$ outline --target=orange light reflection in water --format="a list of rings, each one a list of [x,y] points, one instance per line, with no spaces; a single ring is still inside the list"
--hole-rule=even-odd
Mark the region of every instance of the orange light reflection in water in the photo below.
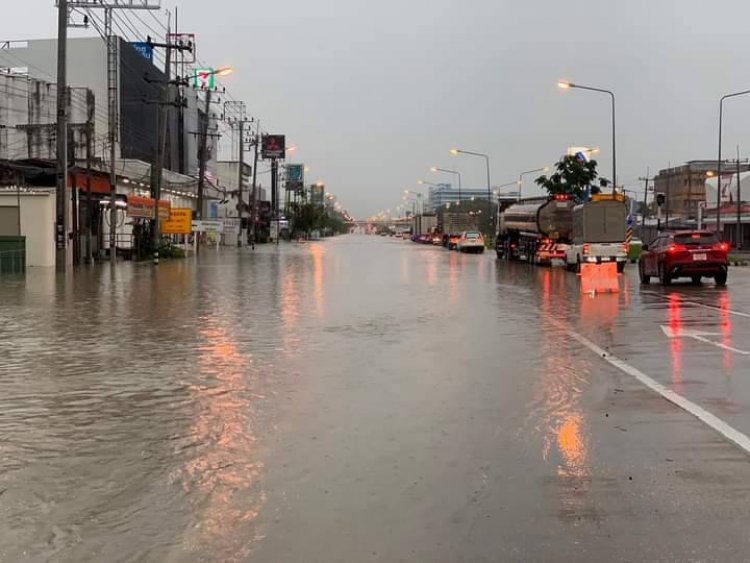
[[[195,505],[196,520],[202,525],[192,527],[188,533],[188,544],[193,552],[201,555],[206,549],[221,550],[211,556],[224,561],[241,561],[247,559],[256,538],[248,533],[248,526],[257,516],[266,496],[262,490],[252,491],[257,486],[263,465],[252,458],[257,446],[251,418],[253,408],[247,383],[250,360],[239,353],[236,343],[217,319],[208,319],[200,334],[206,340],[200,351],[200,367],[205,383],[191,388],[197,413],[191,433],[197,455],[187,461],[180,479],[189,498]]]
[[[559,457],[556,470],[559,488],[561,518],[574,518],[587,512],[587,496],[590,480],[590,453],[585,418],[579,403],[588,383],[589,366],[581,359],[572,355],[573,347],[565,332],[547,320],[565,315],[564,309],[569,306],[568,294],[570,290],[565,273],[546,269],[541,275],[541,330],[540,339],[541,375],[530,410],[532,418],[540,417],[539,428],[544,434],[542,456],[545,461],[549,461],[551,452],[555,449]]]
[[[732,347],[732,325],[730,303],[730,298],[727,291],[723,291],[719,300],[720,312],[720,317],[722,340],[722,344],[728,347]],[[733,365],[733,353],[725,348],[723,356],[723,368],[728,371],[732,369]]]
[[[674,391],[682,392],[683,347],[682,339],[680,336],[682,331],[681,304],[680,296],[672,292],[669,296],[669,326],[672,332],[673,337],[670,342],[672,366],[672,379]]]
[[[429,257],[426,266],[426,270],[427,283],[429,286],[433,286],[437,285],[438,281],[438,266],[437,261],[439,254],[435,253],[429,254]]]
[[[313,257],[314,295],[315,310],[318,318],[323,318],[325,314],[325,299],[324,280],[325,272],[324,268],[325,248],[323,244],[315,243],[310,246],[310,251]]]
[[[460,291],[459,284],[459,278],[461,269],[460,256],[455,252],[450,252],[448,266],[448,295],[451,303],[455,303],[458,299]]]

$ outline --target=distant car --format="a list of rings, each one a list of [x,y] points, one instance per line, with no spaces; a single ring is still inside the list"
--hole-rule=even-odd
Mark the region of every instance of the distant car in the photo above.
[[[662,233],[649,245],[644,245],[639,260],[639,272],[641,283],[646,284],[650,282],[651,277],[657,277],[662,285],[670,285],[675,278],[689,277],[697,285],[703,277],[712,277],[717,285],[722,286],[727,283],[729,245],[721,241],[716,233],[708,231],[679,231],[672,233]]]
[[[457,234],[452,234],[448,235],[448,241],[447,248],[450,250],[456,250],[461,235]]]
[[[456,248],[460,252],[483,253],[485,248],[485,243],[483,235],[477,231],[464,231],[458,239]]]
[[[436,246],[439,246],[443,244],[443,240],[442,236],[438,234],[434,234],[432,237],[432,244]]]

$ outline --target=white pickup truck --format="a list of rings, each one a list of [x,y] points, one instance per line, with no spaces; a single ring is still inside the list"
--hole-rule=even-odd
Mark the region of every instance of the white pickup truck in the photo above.
[[[608,195],[598,194],[590,201],[575,207],[573,211],[573,225],[572,242],[566,252],[566,266],[569,271],[579,271],[582,263],[616,263],[618,272],[623,272],[628,258],[628,246],[626,242],[627,217],[628,213],[624,198],[619,195]]]

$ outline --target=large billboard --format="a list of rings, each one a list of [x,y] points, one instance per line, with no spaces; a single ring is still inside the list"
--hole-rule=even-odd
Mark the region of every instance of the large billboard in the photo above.
[[[269,159],[285,159],[285,135],[268,135],[263,135],[261,144],[262,150],[262,157],[264,160]]]
[[[289,190],[302,190],[304,186],[304,170],[305,168],[303,164],[288,164],[286,167],[286,188]]]

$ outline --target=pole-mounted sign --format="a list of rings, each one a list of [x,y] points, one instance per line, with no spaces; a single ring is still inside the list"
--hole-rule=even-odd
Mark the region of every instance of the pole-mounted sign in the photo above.
[[[285,147],[285,135],[263,135],[261,143],[262,151],[262,157],[264,160],[269,159],[284,159],[286,150]]]

